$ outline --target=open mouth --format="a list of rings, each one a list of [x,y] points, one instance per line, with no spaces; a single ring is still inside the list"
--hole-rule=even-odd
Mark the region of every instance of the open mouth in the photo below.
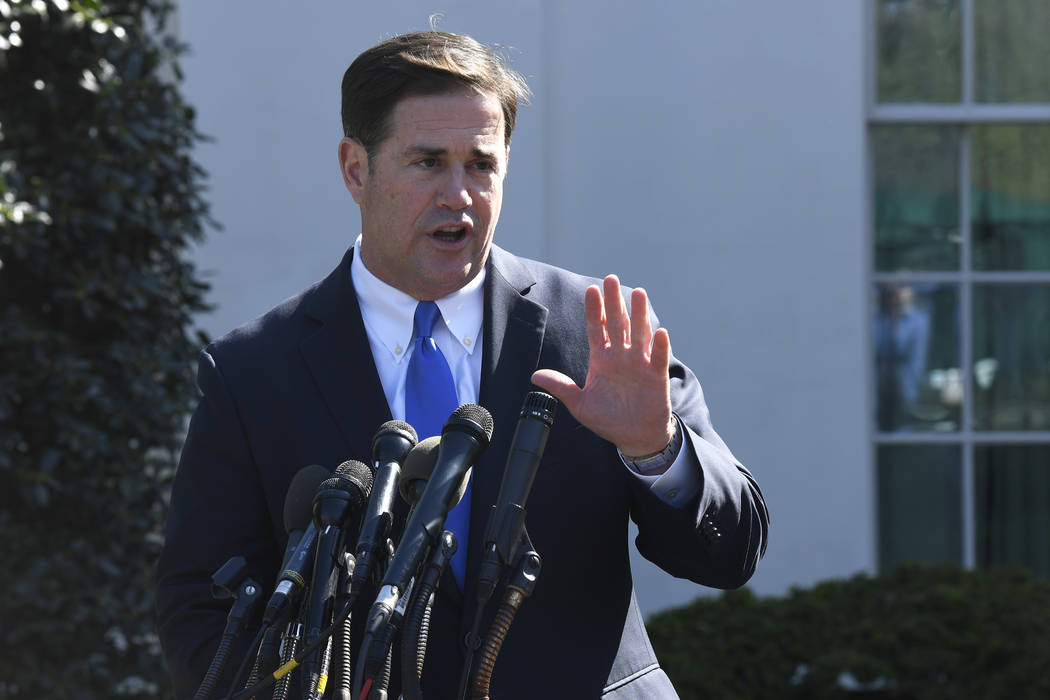
[[[467,235],[467,230],[465,226],[448,226],[435,230],[432,234],[433,237],[442,242],[453,243],[460,241]]]

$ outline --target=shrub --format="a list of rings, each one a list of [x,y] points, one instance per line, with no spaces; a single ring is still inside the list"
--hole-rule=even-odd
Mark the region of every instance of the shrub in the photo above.
[[[825,582],[809,589],[794,589],[784,598],[758,598],[745,588],[654,616],[647,627],[661,661],[683,698],[716,698],[720,700],[870,698],[940,700],[975,698],[1044,698],[1050,696],[1050,674],[1046,673],[1045,660],[1050,657],[1050,582],[1034,579],[1022,570],[966,571],[956,568],[929,568],[911,565],[877,577],[865,576]]]

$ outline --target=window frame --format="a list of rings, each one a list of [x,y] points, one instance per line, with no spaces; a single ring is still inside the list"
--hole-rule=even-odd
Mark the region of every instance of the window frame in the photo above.
[[[866,63],[865,89],[866,101],[866,239],[867,303],[866,344],[867,352],[868,424],[875,539],[874,545],[876,569],[882,568],[879,559],[878,447],[888,445],[958,444],[962,457],[961,471],[962,565],[969,570],[977,566],[975,454],[976,446],[1025,444],[1050,445],[1050,431],[1011,431],[973,430],[973,293],[975,284],[1050,284],[1050,271],[976,271],[972,270],[971,210],[971,128],[991,124],[1050,124],[1050,103],[978,103],[974,101],[974,13],[976,0],[959,0],[961,43],[962,92],[958,104],[877,102],[877,39],[878,0],[867,0]],[[877,284],[933,282],[956,285],[961,320],[959,365],[964,383],[959,430],[952,432],[895,433],[879,431],[875,420],[876,382],[875,343],[870,314],[875,305],[875,288]],[[878,272],[875,268],[875,172],[873,134],[875,127],[891,125],[924,125],[958,126],[959,130],[959,215],[961,244],[958,269],[952,271],[908,272]]]

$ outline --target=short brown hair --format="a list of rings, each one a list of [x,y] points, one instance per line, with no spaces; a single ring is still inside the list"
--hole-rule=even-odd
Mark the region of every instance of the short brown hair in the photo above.
[[[530,92],[524,77],[507,66],[504,58],[467,35],[433,31],[426,31],[395,36],[365,51],[353,61],[343,76],[341,113],[344,136],[360,141],[371,158],[375,149],[388,135],[389,117],[398,102],[405,97],[446,93],[466,88],[484,94],[491,94],[499,100],[504,115],[505,143],[509,146],[519,101],[527,103]]]

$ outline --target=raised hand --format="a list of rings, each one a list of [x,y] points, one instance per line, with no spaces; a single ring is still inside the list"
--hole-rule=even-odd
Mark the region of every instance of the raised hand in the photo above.
[[[675,425],[671,412],[669,375],[670,343],[666,329],[651,330],[646,292],[639,288],[632,291],[630,313],[625,306],[617,276],[609,275],[603,281],[604,292],[595,285],[588,287],[585,294],[586,319],[589,350],[589,365],[585,385],[581,388],[569,377],[555,370],[541,369],[533,374],[531,382],[558,398],[578,421],[598,435],[610,441],[629,457],[640,457],[654,454],[666,447],[674,435]]]

